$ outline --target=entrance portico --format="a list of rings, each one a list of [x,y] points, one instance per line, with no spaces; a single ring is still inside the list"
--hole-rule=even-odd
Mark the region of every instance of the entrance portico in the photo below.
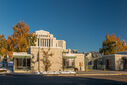
[[[14,61],[14,67],[13,68],[14,72],[27,72],[31,70],[31,55],[26,53],[20,52],[22,53],[13,53]]]

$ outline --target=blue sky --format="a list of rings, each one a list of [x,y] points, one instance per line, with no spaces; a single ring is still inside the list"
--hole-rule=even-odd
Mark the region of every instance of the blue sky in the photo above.
[[[22,20],[30,26],[31,33],[37,30],[44,30],[48,31],[53,34],[57,39],[61,39],[66,40],[67,46],[67,48],[76,49],[80,51],[88,52],[93,51],[98,51],[101,46],[102,46],[102,42],[105,38],[105,33],[109,33],[110,34],[114,33],[122,39],[126,40],[127,42],[127,0],[0,0],[0,34],[5,34],[6,38],[12,34],[13,33],[12,26],[17,24],[18,22]]]

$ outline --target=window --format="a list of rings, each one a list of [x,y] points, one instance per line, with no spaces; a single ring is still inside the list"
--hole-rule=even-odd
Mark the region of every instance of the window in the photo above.
[[[30,59],[27,59],[27,66],[30,67],[30,63],[31,63]]]
[[[74,63],[75,65],[74,60],[75,59],[70,58],[69,59],[65,59],[63,60],[63,64],[65,68],[74,68]]]
[[[23,59],[23,65],[25,68],[26,64],[26,59]]]
[[[16,65],[16,69],[30,69],[30,66],[31,62],[29,58],[17,58],[15,59],[17,63]]]

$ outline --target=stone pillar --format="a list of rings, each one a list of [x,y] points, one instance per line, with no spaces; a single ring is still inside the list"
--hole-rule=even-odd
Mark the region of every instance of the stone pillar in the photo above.
[[[46,39],[46,47],[48,47],[48,39]]]
[[[41,47],[42,45],[42,38],[41,40]]]
[[[43,40],[43,48],[44,46],[44,38]]]
[[[52,39],[50,39],[50,45],[52,48]]]
[[[47,47],[48,46],[49,48],[49,39],[47,39],[48,43]]]
[[[45,47],[47,47],[46,44],[46,38],[45,41]]]
[[[45,44],[46,42],[44,38],[44,47],[47,45]]]
[[[47,46],[47,38],[46,40],[46,48]]]
[[[50,40],[48,38],[48,47],[50,47],[50,46],[49,43],[50,45]]]
[[[42,45],[44,48],[44,39],[42,39]]]
[[[50,40],[49,38],[49,40],[49,48],[51,43]]]
[[[53,48],[53,39],[50,41],[52,42],[51,45]]]
[[[47,47],[49,47],[49,43],[47,38]]]
[[[39,37],[39,46],[41,46],[41,39]]]

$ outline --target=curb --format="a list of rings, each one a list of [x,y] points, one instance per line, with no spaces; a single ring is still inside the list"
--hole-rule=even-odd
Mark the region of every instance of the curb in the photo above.
[[[72,76],[72,77],[75,76],[79,77],[82,76],[80,77],[85,76],[120,76],[127,75],[127,74],[49,74],[47,75],[43,75],[46,76],[64,76],[62,77],[66,76],[64,77],[69,76],[67,77]]]
[[[123,75],[127,75],[127,74],[77,74],[77,76],[108,76],[113,75],[111,76],[116,75],[120,75],[118,76]]]

